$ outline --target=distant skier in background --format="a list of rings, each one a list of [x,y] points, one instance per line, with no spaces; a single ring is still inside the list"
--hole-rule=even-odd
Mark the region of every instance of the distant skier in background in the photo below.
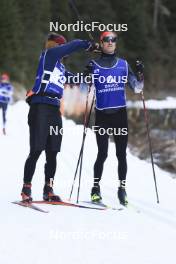
[[[0,109],[2,109],[2,116],[3,124],[3,128],[2,130],[4,135],[6,135],[6,116],[8,105],[11,101],[12,103],[13,87],[10,82],[10,78],[8,74],[6,73],[4,73],[0,78]]]
[[[96,45],[90,41],[84,40],[76,40],[66,43],[66,39],[61,35],[54,33],[50,33],[46,42],[45,50],[41,54],[38,67],[36,79],[33,89],[27,93],[27,101],[30,105],[30,108],[28,117],[28,121],[30,132],[30,152],[25,164],[24,171],[24,182],[21,194],[24,202],[32,202],[31,189],[31,183],[35,170],[37,161],[42,151],[44,150],[46,155],[45,174],[45,180],[43,192],[43,199],[47,201],[61,201],[61,198],[53,193],[53,183],[56,170],[56,161],[57,153],[60,152],[62,137],[61,132],[57,135],[50,133],[50,127],[57,127],[59,131],[62,127],[62,120],[60,110],[60,101],[63,95],[63,92],[65,81],[64,77],[70,76],[70,73],[66,71],[64,66],[62,63],[62,59],[74,52],[82,49],[90,51],[96,49]]]
[[[100,181],[102,176],[104,163],[107,157],[108,151],[108,143],[110,134],[112,135],[115,142],[116,154],[118,161],[118,175],[119,181],[118,196],[119,200],[122,205],[127,205],[126,181],[127,167],[126,151],[128,140],[128,125],[126,105],[125,87],[127,82],[132,90],[136,93],[141,93],[143,88],[143,78],[137,79],[126,60],[117,57],[116,50],[117,44],[117,37],[116,33],[110,32],[103,32],[100,37],[101,54],[99,58],[90,62],[87,68],[91,69],[91,73],[96,75],[94,82],[96,97],[95,115],[96,137],[98,152],[96,161],[94,165],[94,185],[91,192],[91,199],[93,202],[97,202],[101,201]],[[105,81],[102,82],[103,77],[105,77]],[[104,129],[105,133],[101,133]]]

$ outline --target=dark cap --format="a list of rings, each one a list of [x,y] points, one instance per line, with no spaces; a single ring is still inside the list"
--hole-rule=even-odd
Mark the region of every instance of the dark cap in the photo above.
[[[63,44],[65,44],[67,42],[64,36],[54,33],[49,33],[48,36],[48,40],[51,40],[55,42],[60,45]]]

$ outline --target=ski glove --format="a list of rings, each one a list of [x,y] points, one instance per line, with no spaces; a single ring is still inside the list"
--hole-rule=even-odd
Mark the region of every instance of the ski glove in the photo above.
[[[137,94],[141,93],[143,91],[144,85],[144,73],[143,75],[144,69],[144,65],[142,61],[138,60],[136,60],[136,69],[137,79],[138,81],[134,89],[134,92]]]
[[[26,102],[30,105],[32,97],[34,94],[35,93],[31,90],[28,90],[26,94]]]
[[[136,69],[137,77],[138,81],[143,81],[144,79],[144,65],[142,61],[138,60],[136,60]]]
[[[100,45],[98,43],[92,42],[91,43],[91,44],[87,50],[87,51],[94,52],[100,52]]]

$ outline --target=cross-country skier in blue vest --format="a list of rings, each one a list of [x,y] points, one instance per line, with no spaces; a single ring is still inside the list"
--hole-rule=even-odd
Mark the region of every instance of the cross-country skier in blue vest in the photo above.
[[[60,201],[61,199],[59,196],[54,194],[53,189],[53,183],[56,170],[56,158],[61,146],[62,137],[61,133],[56,134],[51,132],[51,128],[58,128],[59,131],[62,127],[62,120],[60,110],[60,101],[63,95],[65,77],[71,75],[66,70],[62,62],[62,59],[74,52],[82,49],[92,51],[97,46],[86,40],[76,40],[66,43],[66,39],[61,35],[52,32],[48,37],[46,44],[46,48],[42,53],[40,58],[35,83],[31,91],[28,92],[27,96],[27,101],[30,105],[28,120],[30,135],[30,153],[25,163],[24,172],[24,181],[22,191],[21,193],[23,202],[32,202],[31,188],[31,184],[37,161],[42,151],[44,150],[46,155],[45,172],[45,180],[43,192],[43,199],[49,201]]]
[[[3,73],[0,79],[0,109],[2,109],[3,125],[3,134],[6,135],[6,116],[8,105],[12,100],[13,90],[13,86],[11,85],[9,75],[7,73]]]
[[[97,202],[101,201],[100,181],[102,176],[104,163],[107,157],[109,136],[112,135],[114,139],[116,150],[116,154],[118,161],[118,173],[119,181],[118,196],[119,200],[122,205],[127,205],[126,181],[127,167],[126,151],[128,139],[128,125],[126,105],[125,87],[127,82],[131,89],[136,93],[142,92],[143,86],[143,80],[141,75],[140,81],[137,79],[127,61],[117,57],[116,50],[117,44],[117,35],[113,32],[103,32],[100,37],[101,55],[97,60],[93,60],[89,63],[88,67],[93,75],[96,96],[95,117],[95,124],[94,129],[96,133],[96,138],[98,149],[98,153],[96,161],[94,165],[94,185],[91,192],[91,199],[93,202]]]

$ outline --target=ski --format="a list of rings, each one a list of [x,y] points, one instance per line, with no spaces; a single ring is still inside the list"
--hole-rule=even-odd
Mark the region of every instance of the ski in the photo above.
[[[31,203],[19,201],[15,201],[11,203],[16,204],[17,204],[17,205],[29,208],[40,212],[47,213],[49,212],[45,210],[44,210],[39,207],[34,205]]]
[[[103,208],[99,207],[95,207],[83,205],[69,202],[62,201],[58,202],[53,201],[49,202],[51,201],[34,201],[31,203],[38,204],[45,204],[54,205],[58,205],[72,207],[82,208],[87,209],[102,210],[106,210],[108,208],[102,207]]]
[[[108,209],[114,210],[118,210],[119,211],[124,209],[123,206],[119,207],[113,207],[102,202],[98,202],[86,201],[81,201],[84,203],[95,205]]]
[[[128,205],[122,205],[121,203],[119,207],[113,207],[102,202],[98,202],[86,201],[81,201],[84,203],[96,205],[102,207],[106,207],[104,208],[113,210],[117,210],[121,211],[119,210],[129,209],[138,213],[140,213],[141,212],[139,208],[138,208],[134,205],[130,203],[126,204]]]

